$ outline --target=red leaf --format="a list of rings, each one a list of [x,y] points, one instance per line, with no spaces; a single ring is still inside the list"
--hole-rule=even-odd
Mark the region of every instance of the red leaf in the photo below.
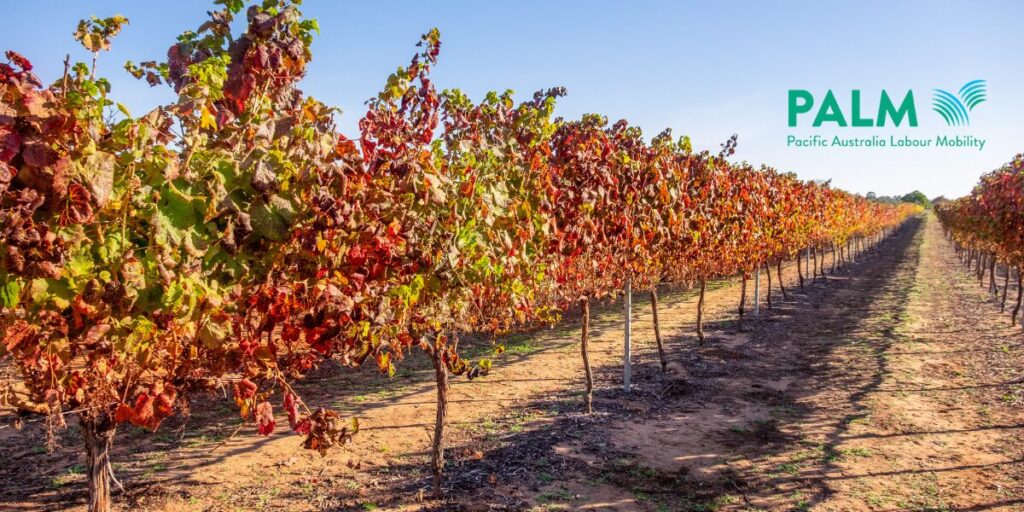
[[[138,396],[135,404],[131,421],[135,425],[153,430],[155,430],[160,423],[160,419],[156,417],[154,409],[155,397],[147,393],[143,393]]]
[[[9,49],[6,53],[6,57],[25,72],[30,72],[33,68],[33,66],[29,60],[18,53]]]
[[[92,327],[83,335],[82,343],[87,346],[91,346],[100,340],[110,329],[110,325],[106,324],[100,324]]]
[[[176,398],[176,391],[174,387],[167,385],[162,393],[158,394],[155,401],[155,415],[161,420],[172,415],[173,413],[173,405]]]
[[[273,415],[271,403],[265,401],[258,404],[256,408],[256,419],[258,430],[261,435],[267,436],[272,433],[276,424]]]
[[[75,224],[81,224],[89,222],[93,216],[93,211],[91,203],[91,195],[86,188],[77,183],[72,183],[68,189],[68,195],[65,208],[60,217],[60,225],[65,226]]]
[[[365,262],[367,258],[367,251],[362,245],[355,245],[348,250],[348,264],[355,267],[361,267]]]
[[[44,142],[38,141],[24,143],[21,153],[22,158],[25,164],[34,167],[46,167],[52,165],[58,161],[59,154]]]
[[[256,393],[257,389],[257,385],[248,379],[245,378],[235,384],[234,388],[235,396],[244,399],[252,398]]]
[[[20,134],[16,132],[7,130],[6,128],[0,127],[0,161],[5,162],[10,162],[18,153],[21,147],[22,142],[22,138]]]
[[[134,416],[134,412],[131,407],[124,403],[119,403],[114,416],[115,422],[120,423],[128,422],[132,421]]]
[[[297,403],[295,395],[291,392],[287,392],[284,397],[284,401],[283,406],[288,415],[289,424],[292,429],[295,430],[298,424],[297,419],[298,418]]]
[[[18,320],[10,327],[3,332],[5,336],[3,342],[8,352],[12,351],[25,340],[30,338],[35,332],[35,329],[28,323],[22,320]]]

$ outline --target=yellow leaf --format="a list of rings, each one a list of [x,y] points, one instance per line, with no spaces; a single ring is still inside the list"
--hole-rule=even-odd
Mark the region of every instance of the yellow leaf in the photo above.
[[[200,124],[201,128],[206,129],[217,129],[216,120],[213,114],[209,110],[205,105],[202,109]]]

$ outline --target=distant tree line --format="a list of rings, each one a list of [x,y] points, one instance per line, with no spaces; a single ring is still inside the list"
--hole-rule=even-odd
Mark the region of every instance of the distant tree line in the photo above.
[[[925,194],[918,190],[917,190],[901,196],[897,195],[889,196],[878,196],[873,192],[868,192],[865,198],[870,201],[887,204],[912,203],[917,204],[926,209],[932,208],[933,203],[949,201],[943,196],[938,196],[933,200],[929,200]]]

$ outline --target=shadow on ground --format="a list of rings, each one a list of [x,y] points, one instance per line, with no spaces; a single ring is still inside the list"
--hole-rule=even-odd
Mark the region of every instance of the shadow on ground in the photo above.
[[[637,353],[632,394],[622,392],[619,369],[604,367],[598,373],[594,416],[580,414],[580,393],[541,397],[499,419],[472,428],[471,443],[449,447],[446,486],[448,500],[430,510],[520,510],[533,506],[679,510],[706,510],[725,504],[794,505],[803,510],[829,496],[826,474],[840,455],[835,447],[864,410],[863,397],[878,390],[888,369],[885,354],[900,338],[898,328],[904,320],[919,256],[922,221],[915,218],[859,261],[801,289],[791,286],[789,302],[776,295],[774,307],[759,318],[729,319],[708,323],[709,341],[700,347],[692,335],[676,335],[665,340],[670,352],[670,371],[662,374],[655,351]],[[681,413],[699,414],[706,409],[753,406],[768,412],[764,417],[703,432],[674,432],[668,436],[709,436],[720,452],[679,452],[675,469],[648,462],[632,441],[613,442],[615,431],[634,423],[670,423]],[[429,489],[429,474],[420,459],[393,465],[376,475],[383,483],[377,492],[365,492],[360,496],[338,493],[336,511],[414,502]],[[862,346],[867,357],[859,361],[855,373],[829,363],[834,350]],[[800,464],[765,473],[762,469],[781,453],[796,451],[810,453]],[[845,390],[842,407],[815,408],[817,395],[837,389]],[[694,465],[710,467],[711,476],[690,474]],[[765,384],[784,379],[793,381],[783,390]],[[638,445],[658,445],[659,440],[636,440]],[[844,418],[829,417],[838,409],[848,412]],[[744,465],[731,464],[736,460],[750,461]]]

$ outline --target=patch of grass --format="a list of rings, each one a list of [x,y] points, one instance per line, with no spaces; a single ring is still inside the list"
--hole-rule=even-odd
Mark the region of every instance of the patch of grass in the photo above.
[[[851,448],[843,450],[843,455],[850,455],[860,457],[869,457],[873,456],[873,452],[870,449],[861,447]]]
[[[51,480],[51,486],[55,488],[60,488],[76,480],[85,473],[85,467],[80,464],[76,464],[66,469],[63,473],[62,473]]]
[[[918,475],[911,475],[906,478],[903,488],[912,493],[906,500],[902,501],[897,504],[900,508],[905,508],[915,510],[925,510],[929,512],[949,512],[951,509],[942,497],[938,484],[938,477],[934,474],[925,473]]]
[[[505,353],[517,355],[527,355],[536,351],[537,347],[533,344],[531,338],[523,338],[515,339],[515,338],[508,340],[505,346]]]
[[[173,444],[177,442],[178,438],[174,435],[170,433],[165,432],[161,433],[155,435],[154,437],[156,441],[162,443]]]
[[[864,501],[870,506],[877,508],[885,507],[886,503],[886,499],[883,497],[876,494],[869,494],[863,497]]]
[[[537,495],[535,499],[540,503],[548,503],[560,501],[570,501],[573,497],[571,493],[566,489],[562,488],[554,491],[547,492]]]
[[[978,413],[981,418],[986,422],[991,422],[992,418],[991,412],[989,408],[983,406],[978,409]]]
[[[864,424],[866,425],[870,423],[870,413],[862,413],[860,414],[854,414],[846,416],[842,421],[847,425]]]
[[[791,462],[795,464],[799,464],[804,462],[821,456],[822,450],[821,448],[816,448],[799,452],[791,458]]]
[[[715,506],[719,506],[732,505],[738,503],[740,499],[738,496],[728,494],[724,494],[715,499],[714,504]]]
[[[785,405],[775,406],[770,409],[769,413],[772,417],[779,418],[792,418],[797,416],[798,412],[795,408]]]
[[[794,504],[792,510],[797,511],[806,511],[810,510],[811,503],[805,496],[803,492],[797,491],[790,496],[791,499],[794,500]]]
[[[184,447],[192,449],[197,448],[219,441],[215,436],[209,436],[204,434],[193,437],[187,438],[184,442]]]
[[[147,478],[159,473],[163,472],[167,470],[167,465],[162,462],[155,462],[150,464],[148,468],[142,472],[142,477]]]
[[[650,467],[642,465],[637,465],[630,471],[631,475],[639,478],[648,479],[656,479],[659,475],[658,471]]]
[[[833,463],[838,461],[842,459],[843,454],[839,451],[833,446],[829,445],[830,446],[824,447],[823,454],[823,461],[826,463]]]

